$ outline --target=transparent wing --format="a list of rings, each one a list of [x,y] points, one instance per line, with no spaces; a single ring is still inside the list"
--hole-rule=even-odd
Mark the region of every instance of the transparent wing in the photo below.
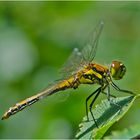
[[[89,40],[85,43],[84,47],[80,52],[79,49],[75,48],[67,61],[64,65],[62,69],[61,68],[61,72],[63,76],[63,77],[67,77],[72,75],[75,74],[75,73],[86,65],[87,65],[91,62],[92,62],[96,54],[97,47],[99,38],[102,30],[103,28],[104,23],[101,21],[96,27],[90,36]]]
[[[83,61],[83,57],[82,54],[79,50],[78,48],[75,48],[72,53],[69,57],[66,63],[65,63],[60,71],[62,73],[63,77],[65,77],[75,74],[75,72],[77,72],[83,64],[82,65]]]
[[[98,43],[100,35],[104,25],[104,23],[105,22],[101,21],[99,23],[91,34],[88,41],[86,42],[85,46],[82,50],[81,52],[84,60],[87,64],[88,63],[92,62],[96,54]]]

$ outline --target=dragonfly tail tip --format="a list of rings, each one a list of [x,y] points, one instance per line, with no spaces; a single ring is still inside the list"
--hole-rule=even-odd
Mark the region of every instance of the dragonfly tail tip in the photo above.
[[[6,119],[10,117],[8,116],[6,112],[2,117],[1,120],[5,120]]]

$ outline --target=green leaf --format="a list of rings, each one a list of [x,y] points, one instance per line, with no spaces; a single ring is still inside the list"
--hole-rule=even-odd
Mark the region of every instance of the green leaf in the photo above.
[[[102,101],[102,103],[96,106],[94,110],[93,108],[93,113],[99,128],[97,128],[92,118],[91,113],[89,113],[89,117],[90,121],[88,122],[86,121],[87,119],[86,115],[85,118],[84,116],[82,123],[78,126],[80,127],[80,131],[77,133],[76,138],[81,139],[98,139],[102,138],[106,131],[125,114],[132,105],[137,96],[127,96],[125,97],[121,97],[113,99],[113,104],[110,105],[110,103],[107,99]]]
[[[107,135],[104,139],[106,140],[111,139],[133,139],[131,138],[136,139],[136,137],[140,135],[140,124],[136,125],[134,125],[121,131],[116,131],[112,132],[112,135],[108,136]]]

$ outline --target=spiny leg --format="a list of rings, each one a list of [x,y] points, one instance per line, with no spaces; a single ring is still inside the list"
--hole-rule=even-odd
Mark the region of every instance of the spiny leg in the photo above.
[[[121,106],[118,104],[112,101],[110,97],[111,97],[110,90],[110,85],[108,85],[107,88],[107,98],[110,103],[110,105],[115,105],[119,107],[121,110]]]
[[[98,126],[95,118],[94,117],[92,110],[93,105],[95,101],[99,95],[101,91],[101,87],[99,88],[98,89],[97,94],[96,94],[89,107],[90,112],[94,121],[97,128],[98,128]]]
[[[108,84],[107,91],[107,98],[109,102],[111,102],[110,95],[110,86]]]
[[[114,98],[118,98],[114,95],[110,94],[110,97]],[[106,95],[107,95],[107,93],[103,91],[101,92]]]
[[[112,87],[113,87],[118,91],[128,93],[132,95],[137,95],[131,91],[122,89],[119,88],[115,83],[111,82]]]
[[[96,90],[86,98],[86,111],[87,121],[89,121],[88,110],[88,102],[91,97],[97,92],[101,89],[99,88]]]

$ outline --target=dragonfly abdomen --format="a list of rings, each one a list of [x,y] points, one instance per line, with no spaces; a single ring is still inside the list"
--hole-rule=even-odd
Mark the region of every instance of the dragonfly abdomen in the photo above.
[[[9,118],[10,116],[15,114],[29,106],[33,104],[47,96],[49,96],[53,94],[58,92],[59,91],[64,90],[70,88],[71,88],[71,86],[68,81],[69,80],[65,80],[65,81],[59,83],[39,93],[18,103],[12,107],[10,107],[8,111],[6,111],[2,118],[2,120]]]
[[[28,106],[32,105],[33,104],[39,100],[39,99],[38,95],[34,95],[36,96],[33,96],[22,101],[18,103],[14,106],[9,108],[10,109],[6,112],[5,113],[2,118],[2,120],[9,118],[12,114],[13,115],[22,110]]]

